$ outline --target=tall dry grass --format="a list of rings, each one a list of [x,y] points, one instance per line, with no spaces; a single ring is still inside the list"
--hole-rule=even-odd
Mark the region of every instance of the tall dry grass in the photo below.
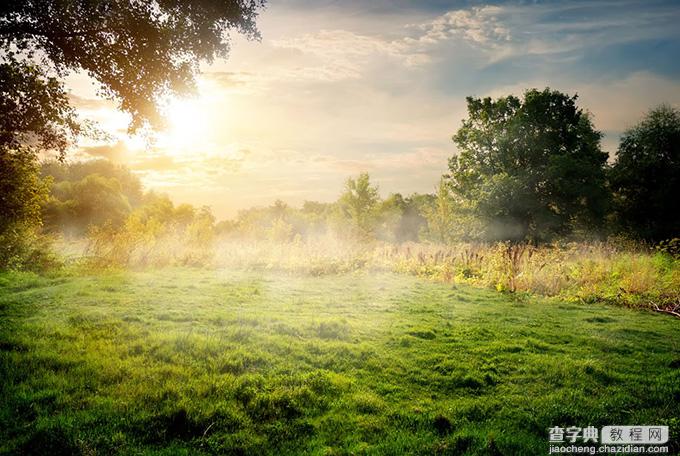
[[[364,270],[382,270],[406,273],[448,283],[464,283],[511,293],[527,293],[570,300],[589,302],[602,301],[633,307],[666,306],[680,304],[680,259],[666,252],[655,251],[643,246],[610,242],[597,242],[542,245],[499,243],[494,244],[464,243],[441,245],[426,243],[393,244],[381,242],[365,243],[343,240],[331,235],[302,239],[298,237],[289,242],[254,240],[219,240],[187,230],[183,232],[159,232],[146,227],[133,230],[104,231],[91,238],[87,251],[89,266],[150,267],[184,265],[270,271],[318,276]]]
[[[589,302],[604,301],[636,307],[664,306],[670,303],[680,303],[680,261],[667,253],[651,251],[643,248],[619,247],[612,243],[595,242],[547,245],[538,247],[526,244],[461,244],[453,246],[419,245],[409,245],[390,250],[390,257],[396,270],[448,282],[458,282],[494,288],[500,291],[533,293],[544,296],[555,296],[565,299]]]
[[[417,243],[394,244],[382,243],[365,244],[342,241],[330,237],[299,241],[286,243],[260,241],[246,242],[228,242],[219,244],[214,258],[217,266],[270,270],[317,275],[334,274],[366,269],[395,271],[450,283],[463,283],[495,289],[501,292],[528,293],[570,300],[589,302],[602,301],[634,307],[650,307],[680,303],[680,260],[665,252],[657,252],[642,246],[622,245],[612,242],[573,243],[536,246],[528,244],[512,244],[508,243],[480,244],[463,243],[448,245]]]

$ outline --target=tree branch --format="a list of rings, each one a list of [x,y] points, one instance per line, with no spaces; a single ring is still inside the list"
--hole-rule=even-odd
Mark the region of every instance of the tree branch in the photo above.
[[[24,35],[41,36],[52,39],[68,38],[72,38],[97,34],[103,32],[108,32],[116,30],[109,27],[104,27],[68,32],[59,32],[42,30],[30,24],[18,24],[7,24],[0,26],[0,35],[10,36],[14,35],[17,36]]]

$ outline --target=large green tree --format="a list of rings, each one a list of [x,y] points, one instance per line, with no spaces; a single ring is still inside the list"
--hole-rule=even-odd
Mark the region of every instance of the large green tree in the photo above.
[[[669,106],[663,105],[650,111],[639,124],[628,130],[622,136],[615,163],[611,171],[611,185],[615,195],[616,210],[620,224],[626,230],[642,238],[653,240],[661,240],[680,236],[680,111]]]
[[[459,152],[449,160],[449,184],[455,197],[465,205],[484,226],[483,236],[488,239],[527,240],[542,241],[566,234],[577,228],[589,228],[597,225],[604,217],[608,200],[605,171],[607,156],[600,148],[601,133],[595,130],[588,114],[576,105],[577,97],[547,89],[541,91],[534,89],[526,91],[522,99],[512,96],[495,99],[467,97],[468,116],[453,138]]]
[[[44,69],[33,63],[17,60],[8,48],[0,49],[0,251],[0,267],[21,267],[31,263],[30,258],[35,256],[37,232],[41,224],[40,207],[47,199],[48,189],[45,180],[41,179],[37,156],[37,150],[50,149],[62,153],[81,130],[73,109],[69,104],[68,96],[58,79],[47,75]]]

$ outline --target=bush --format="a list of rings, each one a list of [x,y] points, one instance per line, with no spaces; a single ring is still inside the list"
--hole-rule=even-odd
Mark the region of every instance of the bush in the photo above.
[[[38,229],[24,226],[18,226],[13,229],[0,234],[0,269],[8,269],[37,271],[44,271],[61,265],[61,261],[53,249],[53,243],[51,237],[40,234]]]
[[[49,182],[40,178],[37,158],[32,150],[23,148],[11,149],[0,147],[0,269],[41,269],[53,260],[49,245],[49,239],[38,235],[41,224],[40,212],[42,203],[47,199]]]
[[[102,226],[91,226],[88,236],[88,245],[86,251],[90,265],[98,267],[159,266],[182,265],[202,266],[211,264],[214,251],[214,219],[207,209],[202,209],[196,213],[193,207],[184,205],[176,208],[166,198],[161,198],[148,205],[140,208],[132,213],[121,227],[116,227],[109,224]]]

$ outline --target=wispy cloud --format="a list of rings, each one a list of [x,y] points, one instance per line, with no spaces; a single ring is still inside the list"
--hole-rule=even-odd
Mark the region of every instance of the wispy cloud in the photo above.
[[[408,67],[415,67],[427,64],[431,60],[430,55],[434,48],[443,41],[460,40],[485,50],[496,50],[501,48],[503,44],[511,42],[511,32],[501,20],[505,9],[495,6],[485,6],[458,10],[448,12],[429,21],[417,24],[407,24],[392,33],[397,38],[388,38],[379,34],[373,35],[360,34],[352,31],[340,29],[323,29],[318,31],[270,41],[274,47],[284,49],[293,49],[304,55],[315,57],[308,65],[298,66],[290,71],[281,73],[293,78],[307,78],[333,82],[348,79],[358,79],[364,76],[366,67],[375,63],[375,58],[390,58]]]
[[[228,71],[206,71],[202,76],[202,78],[213,82],[219,85],[221,88],[226,89],[240,88],[248,84],[253,77],[253,74],[248,72]]]
[[[495,6],[484,6],[450,11],[430,21],[417,26],[423,33],[415,39],[405,39],[410,43],[434,44],[451,39],[461,39],[479,46],[487,48],[497,48],[503,43],[511,41],[511,31],[502,19],[505,10],[501,7]]]
[[[294,49],[305,55],[313,57],[309,64],[289,70],[286,75],[293,78],[309,78],[331,82],[349,79],[360,79],[364,74],[364,68],[374,62],[376,57],[392,58],[408,66],[417,65],[427,60],[423,54],[416,52],[402,40],[388,40],[379,36],[371,36],[359,34],[348,30],[323,30],[312,33],[308,33],[294,37],[272,41],[273,46],[285,49]]]
[[[104,158],[114,162],[120,162],[129,157],[130,150],[123,141],[118,141],[112,144],[105,144],[81,147],[81,152],[87,156],[97,158]]]

